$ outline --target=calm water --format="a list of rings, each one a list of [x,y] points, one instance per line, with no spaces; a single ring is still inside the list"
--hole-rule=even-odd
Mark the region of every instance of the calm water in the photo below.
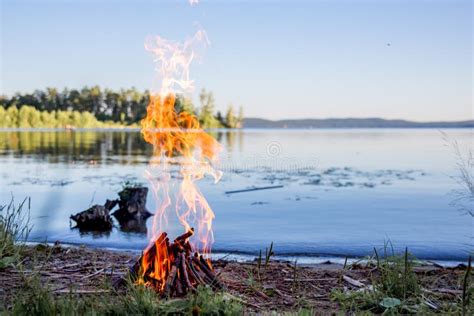
[[[223,181],[214,185],[210,179],[201,180],[199,185],[216,213],[214,251],[222,253],[231,252],[254,253],[274,242],[277,254],[293,256],[362,256],[370,253],[374,247],[381,247],[388,239],[398,248],[409,247],[418,257],[442,260],[464,260],[472,245],[472,219],[450,206],[456,184],[450,177],[454,174],[454,158],[438,130],[371,129],[367,130],[263,130],[215,131],[214,134],[224,146],[220,167],[224,172]],[[70,229],[69,215],[85,209],[93,203],[101,204],[108,198],[114,198],[124,181],[129,180],[147,183],[143,176],[152,150],[137,131],[46,131],[0,131],[0,202],[9,203],[12,193],[17,201],[26,196],[32,196],[31,219],[34,226],[30,239],[34,241],[55,241],[104,247],[141,250],[148,244],[147,233],[151,225],[132,230],[117,225],[110,234],[81,234],[77,229]],[[462,143],[472,145],[472,130],[446,130],[447,134]],[[252,187],[252,186],[284,185],[279,189],[232,194],[224,192]],[[150,210],[155,210],[156,202],[149,193],[148,205]]]

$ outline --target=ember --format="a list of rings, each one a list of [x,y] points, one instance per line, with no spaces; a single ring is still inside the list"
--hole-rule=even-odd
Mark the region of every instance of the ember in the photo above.
[[[215,289],[222,289],[222,285],[219,281],[214,273],[210,262],[197,252],[193,250],[193,248],[189,242],[189,238],[194,234],[194,230],[192,229],[178,237],[171,244],[166,233],[162,233],[155,241],[152,245],[148,247],[140,258],[135,264],[132,269],[132,274],[136,279],[138,284],[144,284],[153,288],[158,292],[168,297],[175,296],[184,296],[189,292],[194,290],[200,285],[208,285]]]

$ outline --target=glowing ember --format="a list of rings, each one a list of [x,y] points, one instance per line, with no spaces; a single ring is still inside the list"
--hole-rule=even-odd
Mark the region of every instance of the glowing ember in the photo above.
[[[206,35],[203,31],[198,31],[194,37],[183,44],[165,40],[160,37],[150,38],[145,46],[153,55],[159,72],[160,84],[156,92],[150,94],[150,102],[147,108],[147,115],[142,121],[142,133],[146,141],[154,146],[154,153],[147,175],[152,187],[155,198],[159,205],[154,216],[151,243],[144,253],[136,270],[138,283],[149,285],[161,293],[181,295],[201,284],[216,284],[215,277],[212,272],[209,256],[213,241],[212,222],[215,216],[207,201],[196,186],[195,182],[207,175],[212,175],[217,183],[222,174],[213,168],[221,148],[220,144],[211,136],[201,129],[198,119],[192,114],[185,112],[177,113],[175,109],[176,92],[189,92],[193,87],[193,81],[189,79],[189,66],[197,54],[196,46],[205,47],[208,43]],[[165,232],[168,228],[173,210],[184,229],[185,234],[177,238],[171,245]],[[172,175],[177,169],[181,181],[177,186],[172,179]],[[197,250],[201,251],[202,255],[198,254]],[[190,227],[196,227],[196,231]]]

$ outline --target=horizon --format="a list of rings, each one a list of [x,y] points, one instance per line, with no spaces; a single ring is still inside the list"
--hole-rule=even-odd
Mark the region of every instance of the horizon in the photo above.
[[[281,121],[289,121],[312,120],[350,120],[354,119],[355,120],[363,120],[378,119],[388,121],[405,121],[415,123],[435,123],[439,122],[446,123],[452,123],[468,121],[474,121],[474,118],[470,118],[463,120],[451,120],[433,121],[435,120],[425,121],[409,120],[401,118],[395,118],[373,117],[325,117],[319,118],[315,117],[305,118],[293,118],[273,119],[269,119],[261,117],[244,117],[244,119],[259,119],[276,122]]]
[[[53,87],[60,89],[96,85],[113,89],[136,87],[140,90],[151,89],[154,69],[152,59],[142,46],[147,35],[160,35],[180,42],[197,30],[192,22],[198,21],[207,32],[211,43],[201,64],[192,65],[191,76],[197,84],[192,100],[198,105],[196,96],[203,87],[215,93],[217,110],[224,112],[228,104],[243,106],[245,117],[274,120],[299,119],[306,117],[313,119],[343,118],[376,118],[425,122],[472,120],[472,3],[468,1],[405,2],[401,1],[370,2],[366,1],[306,2],[269,1],[254,3],[233,1],[224,5],[217,1],[204,1],[192,7],[185,1],[98,1],[15,1],[3,0],[2,5],[2,67],[1,94],[9,95]]]

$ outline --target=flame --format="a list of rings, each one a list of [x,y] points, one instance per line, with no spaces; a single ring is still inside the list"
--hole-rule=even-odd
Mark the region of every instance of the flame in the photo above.
[[[193,227],[198,227],[191,244],[208,258],[213,241],[212,222],[215,216],[209,204],[194,182],[208,175],[212,176],[217,183],[223,174],[214,167],[222,147],[214,138],[202,129],[196,116],[186,112],[177,113],[175,109],[176,93],[192,92],[194,84],[189,75],[190,63],[199,56],[199,49],[205,48],[209,42],[205,32],[200,30],[193,37],[182,44],[164,39],[158,36],[148,38],[144,47],[153,55],[159,78],[159,86],[150,95],[146,116],[141,122],[142,127],[141,131],[145,140],[153,146],[153,157],[146,175],[151,185],[155,199],[159,204],[154,214],[151,243],[142,258],[141,267],[142,275],[138,283],[147,283],[146,278],[154,279],[157,290],[163,291],[174,258],[172,253],[168,253],[167,240],[162,238],[162,233],[166,231],[173,210],[186,233]],[[180,182],[177,186],[172,180],[172,171],[178,167]],[[148,270],[153,266],[153,271]]]

